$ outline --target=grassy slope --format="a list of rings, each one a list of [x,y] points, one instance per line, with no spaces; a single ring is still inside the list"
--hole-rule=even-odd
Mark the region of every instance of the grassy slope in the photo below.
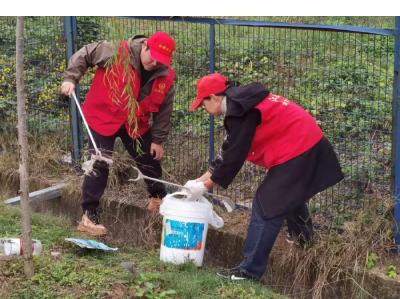
[[[44,246],[43,255],[34,258],[35,270],[35,275],[31,281],[25,281],[23,273],[23,262],[19,258],[6,261],[0,261],[0,298],[283,298],[257,283],[228,283],[218,278],[212,269],[203,268],[198,270],[193,264],[178,266],[162,263],[158,260],[158,251],[146,251],[142,249],[123,247],[116,253],[107,253],[82,250],[65,241],[64,237],[78,236],[72,229],[67,220],[34,213],[32,221],[33,238],[41,240]],[[20,222],[19,209],[8,207],[0,204],[0,236],[18,236],[20,232],[19,228]],[[137,270],[137,274],[133,275],[123,269],[120,262],[132,262]],[[51,256],[52,251],[61,252],[61,256],[56,258]],[[107,244],[111,246],[117,246],[122,244]]]

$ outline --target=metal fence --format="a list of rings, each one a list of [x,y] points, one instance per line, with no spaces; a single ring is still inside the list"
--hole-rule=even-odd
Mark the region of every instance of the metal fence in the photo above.
[[[59,101],[58,91],[62,73],[66,64],[66,44],[64,40],[63,17],[27,17],[25,23],[25,55],[24,59],[27,90],[28,117],[27,121],[29,133],[35,136],[39,135],[44,136],[52,135],[58,138],[64,143],[66,148],[73,148],[70,139],[68,105]],[[0,17],[0,125],[0,133],[8,133],[15,134],[16,126],[16,97],[15,74],[15,45],[16,17]]]
[[[84,44],[103,39],[118,40],[138,34],[149,35],[159,29],[171,34],[177,42],[177,48],[173,64],[177,78],[177,93],[172,120],[173,128],[166,146],[166,156],[164,160],[165,178],[182,183],[199,175],[207,169],[208,161],[218,149],[223,137],[222,120],[210,118],[204,112],[188,113],[187,108],[195,96],[195,83],[198,78],[210,72],[219,72],[242,83],[257,81],[264,83],[272,92],[283,95],[301,105],[315,117],[334,146],[345,174],[345,180],[336,186],[316,196],[312,202],[312,209],[338,224],[352,217],[353,211],[363,206],[367,202],[391,196],[392,171],[394,150],[392,136],[395,130],[394,113],[398,110],[394,99],[398,99],[398,88],[392,89],[398,79],[398,67],[395,63],[395,38],[399,33],[398,29],[380,29],[394,27],[394,18],[375,19],[374,28],[347,26],[355,20],[346,17],[336,18],[337,25],[324,18],[316,20],[320,25],[299,23],[300,19],[294,17],[285,19],[286,24],[259,17],[250,20],[223,18],[144,17],[119,18],[111,17],[40,17],[27,19],[27,73],[33,67],[36,80],[29,81],[30,101],[41,104],[42,89],[59,86],[61,73],[65,67],[65,54],[70,55]],[[217,188],[216,192],[228,195],[244,206],[250,201],[259,182],[264,175],[263,169],[246,164],[227,191]],[[1,42],[1,60],[9,61],[13,54],[15,28],[13,18],[0,18],[1,39],[7,39],[7,43]],[[79,123],[74,121],[72,127],[76,156],[82,146]],[[90,73],[80,83],[80,95],[83,100],[91,79]],[[46,103],[56,102],[55,89],[51,89],[50,98]],[[357,24],[364,25],[365,19],[359,18]],[[76,112],[72,110],[73,119],[78,119]],[[56,118],[64,126],[62,116]],[[67,110],[61,110],[64,117]]]

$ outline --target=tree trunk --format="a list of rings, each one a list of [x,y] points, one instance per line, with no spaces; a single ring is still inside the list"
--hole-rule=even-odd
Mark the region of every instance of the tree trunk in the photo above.
[[[16,78],[17,100],[18,124],[19,161],[20,187],[20,202],[21,208],[23,253],[24,261],[24,271],[27,278],[31,278],[34,273],[33,263],[31,249],[32,240],[31,223],[29,201],[29,187],[28,164],[28,142],[27,138],[26,109],[26,95],[24,75],[24,17],[17,17],[16,40]]]

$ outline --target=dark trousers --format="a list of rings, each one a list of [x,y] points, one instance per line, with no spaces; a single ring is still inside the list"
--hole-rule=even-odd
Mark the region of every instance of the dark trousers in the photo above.
[[[267,269],[268,258],[285,219],[286,219],[289,233],[294,237],[304,238],[306,240],[310,240],[313,232],[311,218],[309,214],[308,208],[306,203],[301,204],[296,208],[289,211],[285,214],[280,216],[268,219],[265,219],[261,210],[256,200],[253,200],[252,212],[244,247],[243,251],[244,259],[241,263],[240,266],[241,271],[257,279],[260,279]]]
[[[144,175],[155,178],[161,178],[162,172],[160,161],[153,159],[153,157],[150,153],[150,149],[152,138],[150,131],[145,134],[139,139],[132,139],[128,134],[125,127],[121,127],[113,136],[103,136],[91,130],[93,136],[97,146],[103,155],[110,157],[112,154],[114,147],[115,139],[119,136],[128,152],[135,161],[139,169]],[[103,194],[106,187],[109,173],[109,167],[104,165],[101,167],[95,167],[96,175],[85,176],[82,188],[82,205],[83,211],[96,209],[99,205],[100,198]],[[166,194],[165,186],[163,184],[148,180],[145,180],[147,187],[147,189],[151,197],[156,197],[163,198]],[[89,148],[91,153],[95,153],[92,144],[89,140]]]

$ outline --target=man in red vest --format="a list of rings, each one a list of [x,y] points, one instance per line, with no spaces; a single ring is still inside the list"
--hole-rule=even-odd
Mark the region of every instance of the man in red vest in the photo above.
[[[216,73],[202,77],[197,83],[197,97],[188,110],[193,111],[202,105],[209,114],[224,117],[224,125],[227,135],[218,157],[212,164],[207,172],[197,179],[185,184],[197,194],[212,188],[214,184],[227,188],[241,168],[246,160],[267,169],[267,174],[257,190],[252,203],[252,212],[248,232],[243,251],[244,259],[238,267],[217,273],[221,276],[233,280],[254,279],[259,280],[265,272],[269,255],[280,230],[286,219],[290,239],[296,239],[302,246],[312,239],[313,232],[312,223],[306,202],[317,193],[339,182],[343,176],[338,160],[331,145],[312,116],[298,105],[282,96],[273,94],[262,85],[256,82],[241,87],[235,82],[228,82],[224,76]]]
[[[174,78],[174,72],[171,66],[171,61],[176,44],[173,38],[164,32],[156,32],[148,38],[141,36],[136,36],[123,41],[115,46],[105,41],[92,43],[83,47],[72,56],[64,75],[64,81],[61,87],[61,92],[65,95],[71,95],[76,85],[88,69],[92,67],[97,67],[96,72],[82,108],[94,138],[96,144],[103,154],[110,157],[113,151],[115,139],[119,137],[143,174],[156,178],[160,178],[162,174],[160,162],[164,154],[163,145],[167,138],[171,125],[170,119],[175,95]],[[94,167],[96,175],[85,176],[82,189],[82,202],[83,214],[82,219],[78,226],[78,230],[94,235],[103,235],[107,233],[106,229],[100,222],[100,216],[99,201],[104,192],[107,182],[110,167],[96,161]],[[166,195],[165,185],[146,180],[147,188],[150,195],[150,205],[156,206],[160,199]],[[94,147],[90,142],[89,147],[92,152]]]

